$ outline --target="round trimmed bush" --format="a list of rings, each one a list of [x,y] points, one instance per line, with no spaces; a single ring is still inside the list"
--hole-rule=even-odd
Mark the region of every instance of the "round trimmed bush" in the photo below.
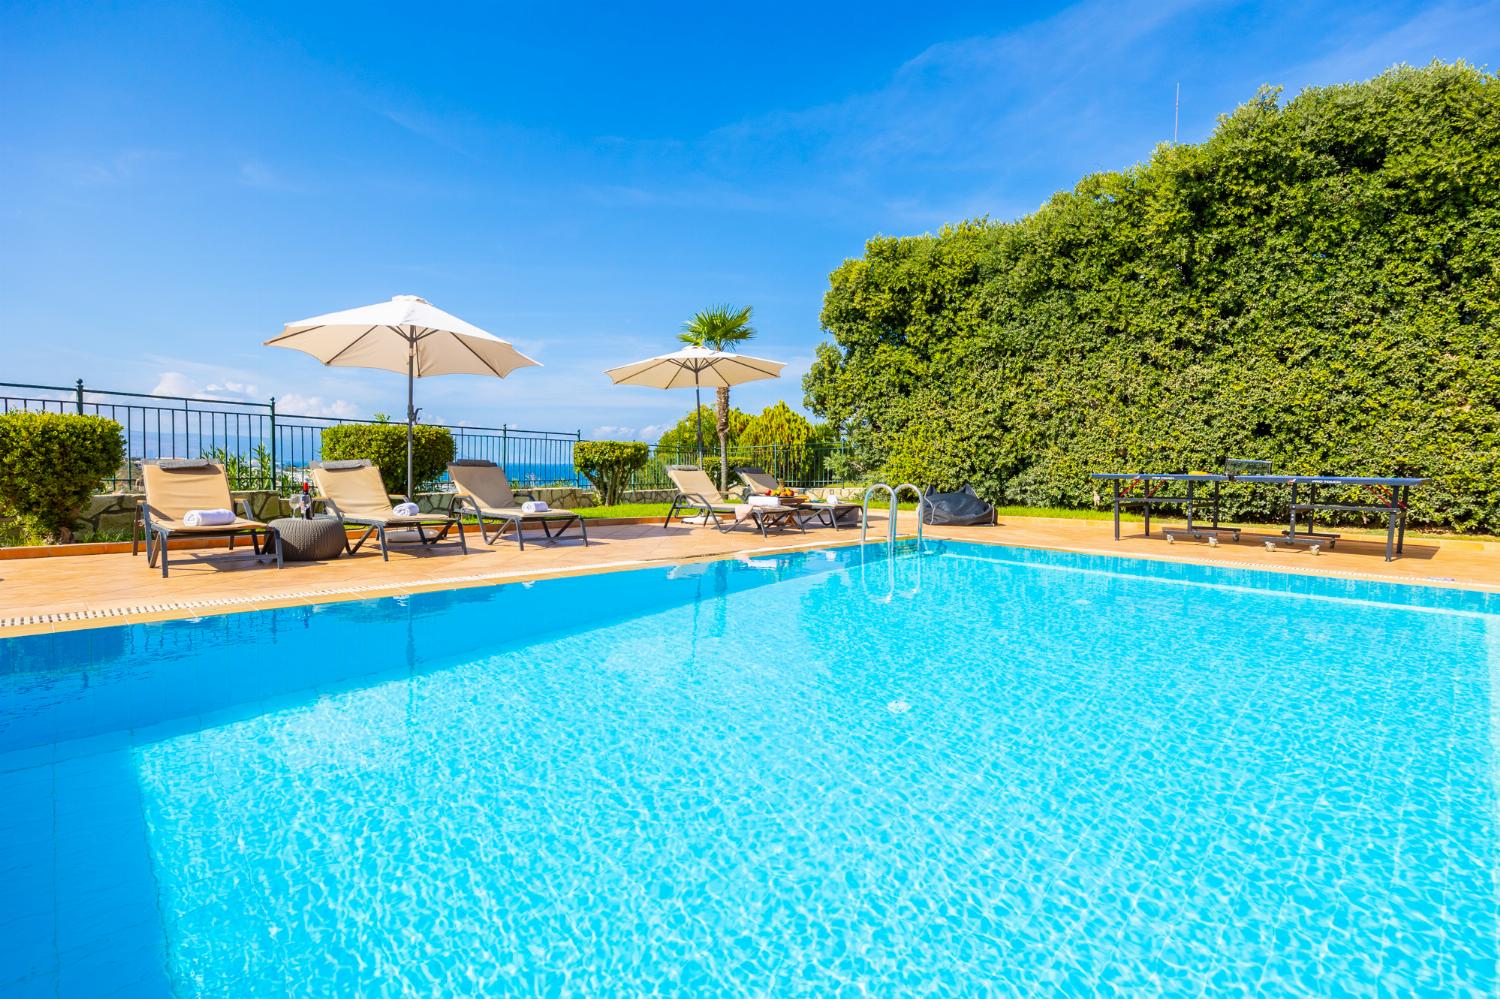
[[[104,480],[117,472],[125,457],[125,443],[121,425],[113,420],[89,415],[16,411],[0,415],[0,516],[19,522],[23,529],[32,525],[49,540],[72,541],[72,525]]]
[[[322,456],[324,460],[367,460],[378,467],[387,492],[403,495],[406,488],[407,427],[405,423],[373,423],[369,424],[343,424],[326,428],[322,434]],[[448,428],[417,424],[413,434],[413,489],[442,477],[455,455],[455,444]]]

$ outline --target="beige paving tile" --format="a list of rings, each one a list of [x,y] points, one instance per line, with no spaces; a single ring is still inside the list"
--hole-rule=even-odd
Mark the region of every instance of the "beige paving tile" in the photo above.
[[[725,534],[706,528],[624,525],[593,528],[589,548],[568,540],[560,544],[530,543],[523,553],[510,541],[487,546],[472,537],[468,556],[451,543],[429,550],[394,549],[389,563],[369,548],[352,557],[321,563],[289,563],[283,571],[228,552],[179,552],[167,580],[148,567],[144,556],[113,554],[0,561],[0,637],[56,629],[107,626],[128,621],[234,612],[271,606],[354,599],[423,589],[486,585],[522,578],[604,571],[645,564],[713,558],[766,549],[858,543],[858,531],[821,529],[772,535],[768,540],[747,529]],[[1500,545],[1466,541],[1408,541],[1405,558],[1386,564],[1378,539],[1346,538],[1332,551],[1314,556],[1304,548],[1267,551],[1256,537],[1216,547],[1140,536],[1140,524],[1127,525],[1126,536],[1116,543],[1109,521],[1015,518],[993,527],[929,529],[929,536],[986,543],[1350,577],[1500,589]],[[872,517],[872,537],[885,537],[885,524]]]

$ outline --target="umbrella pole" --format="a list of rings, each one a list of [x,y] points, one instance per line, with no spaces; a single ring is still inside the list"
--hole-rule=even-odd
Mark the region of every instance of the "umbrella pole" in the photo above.
[[[703,435],[701,415],[701,387],[699,383],[699,370],[694,367],[695,383],[695,417],[697,433],[697,463],[701,469],[703,463]]]
[[[407,502],[415,502],[413,476],[413,447],[414,423],[416,416],[416,411],[414,407],[414,375],[415,341],[411,340],[409,344],[408,373],[408,414],[406,466]]]

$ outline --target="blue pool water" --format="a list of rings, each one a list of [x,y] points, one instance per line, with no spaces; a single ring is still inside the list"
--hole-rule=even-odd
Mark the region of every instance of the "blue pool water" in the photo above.
[[[931,542],[927,555],[844,549],[18,639],[0,645],[0,994],[29,995],[861,994],[996,993],[1494,994],[1497,988],[1500,599],[1494,595]]]

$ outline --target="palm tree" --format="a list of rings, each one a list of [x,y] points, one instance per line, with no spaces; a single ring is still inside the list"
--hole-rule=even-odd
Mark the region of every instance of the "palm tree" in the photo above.
[[[719,305],[700,311],[684,324],[679,339],[689,345],[722,351],[733,351],[742,343],[753,338],[757,332],[750,324],[753,307],[749,306],[736,310],[727,305]],[[727,436],[729,427],[730,395],[727,385],[717,387],[717,431],[720,448],[721,478],[720,489],[727,489]]]

